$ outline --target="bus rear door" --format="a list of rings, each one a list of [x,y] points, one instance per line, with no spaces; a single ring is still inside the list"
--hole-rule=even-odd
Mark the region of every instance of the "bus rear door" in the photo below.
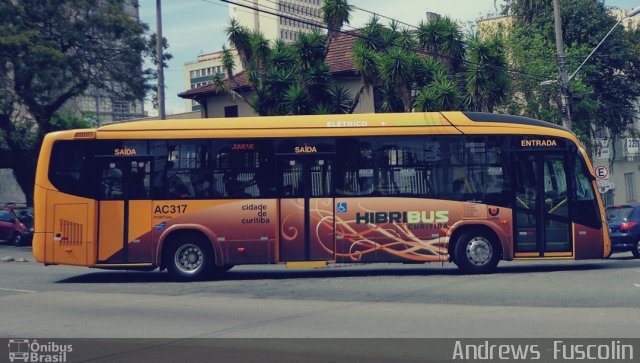
[[[290,155],[279,155],[278,159],[279,171],[279,215],[280,230],[279,261],[322,261],[333,260],[335,247],[334,230],[333,167],[334,154],[292,154]]]
[[[151,157],[96,157],[96,163],[98,174],[99,223],[98,238],[98,264],[150,263],[152,259],[151,238],[151,211],[152,203],[150,196],[151,166]]]

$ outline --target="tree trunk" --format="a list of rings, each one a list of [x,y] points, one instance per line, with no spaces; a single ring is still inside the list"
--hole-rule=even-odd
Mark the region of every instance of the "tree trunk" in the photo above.
[[[354,97],[353,103],[351,108],[349,112],[349,114],[352,114],[358,105],[360,101],[360,99],[364,91],[364,90],[369,88],[369,85],[367,84],[363,84],[358,91]]]
[[[12,162],[12,168],[17,182],[25,195],[27,206],[33,206],[34,189],[38,150],[31,150],[29,151],[24,151],[20,154],[13,153],[14,155]],[[16,157],[15,155],[21,155],[20,157]]]

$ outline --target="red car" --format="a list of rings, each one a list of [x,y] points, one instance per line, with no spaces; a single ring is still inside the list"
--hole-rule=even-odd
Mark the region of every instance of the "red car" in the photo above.
[[[23,205],[10,204],[0,208],[0,240],[4,240],[18,246],[31,243],[33,235],[33,208],[27,207]]]

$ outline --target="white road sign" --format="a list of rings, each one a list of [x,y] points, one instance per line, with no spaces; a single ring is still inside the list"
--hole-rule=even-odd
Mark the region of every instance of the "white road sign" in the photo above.
[[[607,167],[603,165],[602,165],[595,167],[595,174],[596,178],[605,180],[608,179],[609,173],[609,171]]]

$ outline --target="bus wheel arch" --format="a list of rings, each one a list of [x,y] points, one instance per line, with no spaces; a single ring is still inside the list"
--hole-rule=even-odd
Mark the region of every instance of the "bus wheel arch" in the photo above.
[[[463,272],[480,274],[485,273],[490,273],[494,271],[498,263],[503,257],[503,248],[500,239],[495,231],[490,227],[483,225],[474,224],[472,225],[465,225],[455,229],[449,239],[450,243],[448,248],[451,259]]]
[[[210,275],[217,270],[217,265],[216,261],[222,257],[217,253],[211,240],[205,233],[196,229],[177,229],[166,235],[163,239],[160,249],[160,269],[166,268],[171,275],[180,280],[196,280],[204,278]]]

